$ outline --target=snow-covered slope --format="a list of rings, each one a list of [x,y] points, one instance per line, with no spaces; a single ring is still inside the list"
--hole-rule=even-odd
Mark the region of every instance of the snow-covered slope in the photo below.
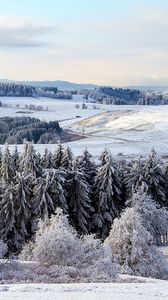
[[[139,154],[143,155],[148,153],[154,147],[159,154],[167,154],[168,150],[168,106],[140,106],[136,105],[132,106],[96,104],[96,108],[94,103],[87,103],[88,109],[81,109],[81,104],[84,100],[80,95],[75,96],[73,101],[66,100],[56,100],[45,98],[34,99],[32,98],[0,98],[2,102],[12,106],[7,108],[0,108],[0,117],[5,116],[21,116],[21,114],[15,114],[19,110],[23,110],[26,104],[42,105],[44,109],[48,106],[48,111],[36,111],[29,115],[46,121],[59,120],[61,127],[86,134],[86,138],[81,140],[75,141],[70,144],[74,153],[78,154],[86,148],[94,155],[99,155],[102,150],[107,146],[115,156],[120,152],[127,156],[135,154]],[[47,145],[37,145],[38,149],[43,152]],[[56,146],[50,145],[47,146],[52,150]],[[74,108],[76,104],[80,105],[79,109]],[[20,104],[19,108],[15,107]],[[81,118],[76,118],[77,115]]]

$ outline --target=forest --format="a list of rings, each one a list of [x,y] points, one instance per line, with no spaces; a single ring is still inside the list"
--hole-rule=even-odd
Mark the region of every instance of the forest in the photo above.
[[[8,143],[13,144],[22,144],[24,141],[24,139],[31,141],[33,140],[35,144],[38,143],[53,143],[57,142],[60,138],[60,136],[63,132],[62,128],[60,128],[59,123],[56,121],[45,122],[38,119],[24,116],[25,117],[4,117],[0,118],[0,144]]]
[[[70,92],[66,91],[60,91],[55,87],[40,87],[30,86],[18,83],[0,83],[0,97],[43,97],[47,97],[55,99],[72,99],[72,95]]]
[[[99,87],[92,91],[87,90],[83,91],[83,94],[99,103],[109,104],[120,105],[167,105],[168,103],[168,93],[164,92],[145,91],[141,91],[136,89],[121,88],[105,87]]]
[[[62,144],[58,144],[52,154],[47,148],[42,155],[34,150],[32,142],[25,142],[22,153],[18,153],[17,145],[12,153],[6,143],[0,155],[0,257],[19,257],[23,260],[32,260],[40,263],[46,270],[37,268],[30,272],[31,264],[27,270],[30,274],[25,271],[26,280],[30,279],[32,272],[39,272],[37,279],[41,278],[42,274],[48,274],[51,283],[51,273],[54,281],[59,276],[63,276],[63,281],[75,279],[81,276],[87,277],[91,280],[100,280],[100,274],[104,280],[111,280],[115,278],[119,268],[122,273],[160,278],[168,278],[168,265],[165,259],[156,246],[167,242],[168,214],[168,164],[159,159],[153,149],[146,159],[139,158],[133,161],[119,161],[113,158],[109,150],[105,149],[101,154],[98,160],[94,160],[87,149],[76,158],[69,147],[64,148]],[[15,268],[11,261],[10,268]],[[2,270],[6,270],[7,266],[5,264]],[[51,265],[51,269],[46,268]]]

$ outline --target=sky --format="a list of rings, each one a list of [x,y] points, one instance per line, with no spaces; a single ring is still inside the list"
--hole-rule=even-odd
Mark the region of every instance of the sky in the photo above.
[[[93,83],[101,85],[112,85],[116,86],[137,85],[168,85],[168,0],[46,0],[0,0],[0,79],[7,78],[13,80],[65,80],[82,83]]]

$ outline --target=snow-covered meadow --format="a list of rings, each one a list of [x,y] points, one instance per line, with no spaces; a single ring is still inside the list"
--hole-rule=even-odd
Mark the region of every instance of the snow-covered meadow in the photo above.
[[[119,153],[127,156],[137,154],[146,155],[153,147],[160,155],[166,155],[168,151],[168,106],[122,106],[96,104],[96,110],[94,107],[93,109],[94,103],[86,103],[88,108],[86,109],[81,109],[81,105],[83,101],[82,96],[75,96],[74,100],[56,100],[45,98],[41,98],[37,99],[33,98],[2,98],[0,99],[3,103],[7,103],[10,107],[6,108],[4,107],[0,109],[0,117],[5,116],[19,116],[23,115],[15,113],[24,110],[25,112],[25,106],[30,104],[41,105],[44,109],[48,106],[48,111],[35,111],[29,115],[46,121],[59,120],[61,126],[66,129],[85,134],[86,138],[69,143],[74,153],[77,154],[81,153],[83,149],[87,148],[92,154],[97,155],[106,147],[110,149],[115,156]],[[43,152],[47,145],[37,145],[38,151]],[[51,151],[55,149],[55,145],[48,145]],[[80,105],[79,109],[74,108],[76,104]],[[19,103],[19,108],[15,107]],[[80,118],[76,118],[76,116],[80,116]]]
[[[28,299],[37,300],[77,300],[81,300],[85,299],[90,300],[100,300],[104,299],[109,300],[149,300],[155,300],[168,299],[168,282],[164,281],[156,280],[149,280],[145,283],[93,283],[59,284],[22,284],[6,285],[0,286],[0,299],[7,300],[30,300]]]

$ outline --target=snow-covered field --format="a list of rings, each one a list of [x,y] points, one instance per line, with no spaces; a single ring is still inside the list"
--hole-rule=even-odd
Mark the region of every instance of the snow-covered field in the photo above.
[[[71,300],[109,300],[155,300],[168,299],[168,282],[162,281],[153,280],[153,282],[143,283],[96,283],[56,284],[25,284],[3,285],[0,286],[0,299],[5,300],[30,300]]]
[[[76,96],[74,100],[57,100],[42,98],[38,99],[30,98],[0,98],[2,102],[12,106],[7,108],[0,108],[0,117],[5,116],[19,116],[22,114],[15,114],[19,110],[23,110],[26,104],[42,105],[44,108],[48,107],[48,111],[39,111],[33,112],[30,116],[39,118],[42,120],[59,120],[62,127],[68,129],[87,135],[85,139],[75,141],[70,143],[71,148],[75,154],[81,153],[84,148],[88,148],[89,151],[95,155],[98,155],[106,147],[110,149],[114,155],[121,153],[125,155],[141,154],[144,155],[148,153],[154,147],[156,151],[160,154],[166,155],[168,152],[168,106],[126,106],[104,105],[96,104],[97,109],[93,109],[93,103],[87,103],[88,109],[76,109],[75,105],[79,103],[80,107],[83,100],[81,96]],[[43,152],[46,145],[37,145],[38,150]],[[56,147],[53,145],[48,145],[51,151]],[[80,116],[82,118],[76,118],[76,116]],[[16,108],[17,103],[20,107]]]

